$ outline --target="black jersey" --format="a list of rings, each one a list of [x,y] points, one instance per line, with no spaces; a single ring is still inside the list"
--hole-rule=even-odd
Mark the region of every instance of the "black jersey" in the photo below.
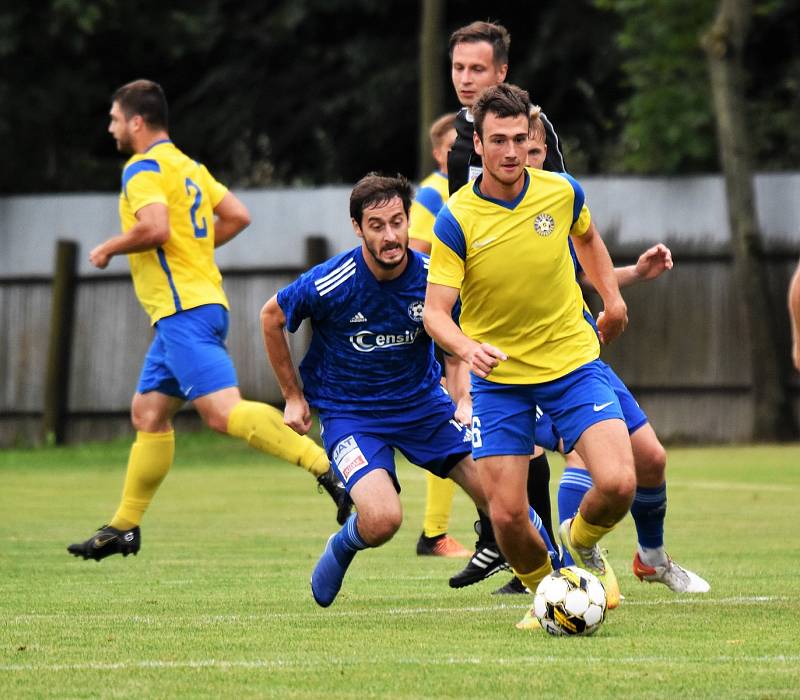
[[[482,170],[482,159],[474,150],[473,137],[474,126],[471,112],[464,106],[456,116],[454,126],[457,133],[457,137],[452,148],[448,154],[448,178],[449,194],[451,195],[468,182],[474,179]],[[546,137],[547,153],[543,169],[554,172],[565,172],[566,168],[558,137],[552,124],[542,111],[540,117],[545,128]]]

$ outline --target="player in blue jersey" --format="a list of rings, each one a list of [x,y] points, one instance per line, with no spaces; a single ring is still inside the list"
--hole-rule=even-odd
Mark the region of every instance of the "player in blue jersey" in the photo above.
[[[470,431],[454,419],[455,405],[440,385],[441,369],[433,354],[433,344],[423,328],[423,309],[429,259],[408,248],[408,215],[412,191],[405,179],[368,174],[357,183],[350,196],[351,221],[362,245],[313,268],[268,301],[261,312],[266,349],[286,401],[285,423],[303,435],[311,426],[310,407],[318,410],[324,444],[358,511],[329,541],[311,576],[314,601],[325,608],[333,602],[356,551],[388,542],[400,526],[402,515],[393,451],[398,448],[410,461],[441,477],[449,477],[462,486],[478,505],[485,505],[483,490],[471,457]],[[302,390],[289,352],[285,331],[295,332],[304,319],[310,319],[313,333],[309,349],[301,363]],[[522,552],[509,560],[524,570],[532,566],[531,552]],[[528,524],[541,528],[541,520],[530,510]],[[555,556],[550,541],[543,546]]]
[[[85,541],[68,545],[68,552],[79,558],[99,560],[114,554],[137,554],[141,546],[140,521],[173,462],[175,444],[172,417],[188,399],[209,427],[241,439],[257,449],[295,463],[315,475],[339,505],[343,521],[349,511],[349,499],[337,485],[324,451],[309,438],[300,437],[283,425],[279,411],[263,403],[244,400],[239,392],[236,371],[224,345],[228,329],[228,303],[214,258],[215,249],[233,239],[251,222],[246,207],[199,163],[182,153],[169,138],[167,101],[160,85],[148,80],[138,80],[120,87],[112,97],[109,130],[121,152],[132,154],[123,170],[119,207],[122,231],[94,248],[88,256],[93,265],[103,270],[114,255],[128,255],[135,291],[154,328],[154,338],[146,356],[131,408],[132,423],[137,432],[129,459],[121,502],[110,522]]]
[[[614,574],[597,544],[627,513],[635,491],[635,475],[630,443],[618,400],[598,362],[600,340],[610,343],[627,325],[627,309],[619,290],[608,252],[591,220],[580,185],[569,176],[525,168],[531,105],[526,91],[502,83],[483,92],[473,107],[475,130],[474,145],[483,162],[483,174],[453,195],[437,217],[425,311],[425,327],[435,340],[470,366],[472,377],[473,418],[473,455],[478,464],[497,540],[506,558],[517,557],[522,549],[533,553],[534,567],[516,574],[531,591],[551,569],[545,545],[523,525],[528,506],[525,493],[528,459],[534,440],[537,405],[550,414],[569,450],[576,448],[592,470],[594,485],[584,497],[578,514],[559,528],[562,543],[577,563],[614,587]],[[568,235],[581,252],[585,270],[605,305],[595,324],[584,305],[567,246]],[[451,311],[461,297],[461,328],[452,321]]]

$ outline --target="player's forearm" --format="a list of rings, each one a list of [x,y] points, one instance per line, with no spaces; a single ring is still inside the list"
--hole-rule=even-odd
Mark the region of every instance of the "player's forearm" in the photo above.
[[[788,292],[788,307],[792,331],[793,343],[796,353],[800,347],[800,266],[799,264],[791,280]]]
[[[456,404],[470,393],[469,366],[459,358],[449,354],[444,357],[445,367],[445,375],[447,382],[447,392]]]
[[[605,245],[599,235],[595,233],[593,235],[587,234],[588,240],[576,239],[574,243],[578,257],[587,279],[603,301],[606,308],[624,303],[620,291],[620,284],[610,256]]]
[[[153,250],[165,244],[169,239],[169,230],[154,225],[149,222],[140,221],[124,234],[115,236],[105,241],[101,246],[104,253],[110,257],[118,255]]]
[[[238,220],[225,219],[219,218],[215,223],[215,233],[214,244],[216,249],[232,240],[249,225],[249,220],[245,222]]]
[[[303,396],[291,356],[286,335],[285,326],[276,317],[268,302],[261,313],[262,331],[266,352],[285,401]]]
[[[459,327],[453,320],[450,312],[436,309],[430,309],[426,306],[423,317],[426,331],[432,339],[450,354],[468,362],[474,347],[478,344],[463,333]]]

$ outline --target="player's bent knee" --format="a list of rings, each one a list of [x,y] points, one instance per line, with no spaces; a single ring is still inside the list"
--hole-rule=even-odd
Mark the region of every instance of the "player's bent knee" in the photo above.
[[[493,526],[497,532],[497,530],[504,532],[513,532],[518,531],[522,528],[527,528],[529,521],[529,512],[527,507],[523,509],[517,508],[511,508],[495,505],[491,507],[490,514]]]
[[[657,484],[663,481],[666,468],[666,451],[659,441],[643,450],[638,450],[635,456],[635,463],[637,479],[648,484]]]

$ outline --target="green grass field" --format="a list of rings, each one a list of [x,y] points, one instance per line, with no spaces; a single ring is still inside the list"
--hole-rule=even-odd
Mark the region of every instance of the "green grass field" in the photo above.
[[[626,599],[593,638],[557,638],[513,629],[530,601],[527,596],[497,598],[489,593],[507,579],[506,573],[459,592],[447,587],[447,579],[463,561],[419,558],[414,553],[424,502],[424,472],[403,463],[400,468],[406,522],[392,543],[358,555],[332,608],[319,610],[310,596],[309,575],[335,524],[332,505],[303,471],[264,457],[232,440],[204,434],[179,438],[176,463],[146,517],[140,556],[86,562],[69,557],[64,545],[85,538],[114,512],[129,446],[126,442],[34,451],[0,451],[0,696],[6,698],[148,697],[415,698],[510,698],[552,695],[587,698],[777,698],[800,697],[799,446],[671,449],[667,546],[678,561],[706,576],[713,586],[709,595],[677,595],[660,586],[639,583],[629,570],[636,537],[629,517],[606,541]],[[450,531],[470,546],[473,512],[465,496],[457,495]],[[561,460],[552,456],[554,489],[560,475]]]

